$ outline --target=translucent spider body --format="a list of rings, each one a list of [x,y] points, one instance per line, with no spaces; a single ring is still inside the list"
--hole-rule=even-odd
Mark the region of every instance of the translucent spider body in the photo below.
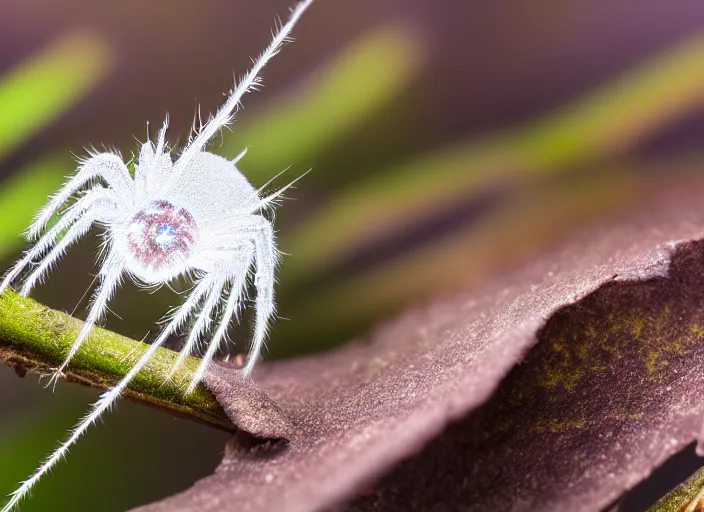
[[[26,295],[44,276],[70,245],[87,233],[90,227],[97,223],[105,228],[108,248],[100,273],[100,284],[95,294],[86,324],[59,371],[64,368],[89,333],[92,326],[103,314],[123,275],[127,274],[148,285],[162,284],[183,275],[196,276],[196,283],[207,283],[206,289],[196,286],[198,293],[203,293],[203,305],[179,361],[189,355],[205,332],[216,308],[224,294],[227,313],[219,322],[226,326],[241,300],[250,266],[256,266],[256,321],[251,353],[244,371],[248,374],[254,365],[265,337],[268,323],[274,311],[274,272],[278,261],[272,225],[260,212],[270,202],[270,198],[263,199],[232,162],[214,154],[203,152],[194,153],[184,164],[178,159],[174,165],[161,137],[155,148],[149,141],[142,146],[133,181],[126,166],[117,155],[107,153],[94,155],[83,162],[78,173],[47,206],[29,230],[32,237],[43,231],[46,221],[58,211],[66,200],[74,197],[78,189],[91,179],[99,178],[101,182],[83,192],[78,200],[64,212],[55,226],[39,237],[36,244],[8,274],[2,287],[7,286],[26,266],[37,258],[39,262],[24,282],[20,292]],[[191,388],[199,381],[227,331],[223,328],[216,331]],[[67,229],[58,243],[59,228]],[[181,309],[191,307],[187,301]]]
[[[191,392],[201,380],[226,336],[228,326],[244,299],[248,276],[253,268],[256,293],[253,339],[243,375],[248,377],[258,359],[275,309],[274,286],[278,255],[272,223],[262,215],[290,185],[264,198],[235,166],[245,152],[232,161],[205,151],[206,145],[219,130],[231,122],[243,94],[259,84],[258,73],[280,49],[298,20],[314,0],[305,0],[299,3],[250,71],[231,93],[226,102],[189,142],[174,163],[165,141],[167,122],[160,130],[156,144],[148,141],[141,146],[133,178],[121,157],[112,153],[97,153],[82,161],[77,172],[51,199],[28,229],[28,238],[35,243],[9,272],[0,286],[0,294],[31,265],[32,269],[19,291],[25,296],[43,279],[71,245],[87,234],[95,223],[105,229],[106,249],[99,273],[99,281],[84,325],[61,366],[54,372],[54,380],[61,374],[107,309],[108,305],[125,274],[147,285],[162,284],[184,275],[193,278],[194,285],[184,303],[176,309],[157,338],[116,386],[105,392],[71,434],[12,495],[2,512],[8,512],[62,456],[96,419],[114,403],[129,383],[165,341],[189,320],[195,319],[172,373],[208,334],[207,349],[187,391]],[[48,222],[57,215],[59,220],[47,230]]]

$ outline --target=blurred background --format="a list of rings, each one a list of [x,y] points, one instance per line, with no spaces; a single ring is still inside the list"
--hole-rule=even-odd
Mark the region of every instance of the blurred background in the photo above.
[[[696,179],[704,167],[704,5],[698,0],[538,0],[430,1],[414,0],[318,0],[294,32],[296,40],[264,72],[265,89],[247,96],[236,124],[210,149],[231,159],[248,146],[249,151],[239,167],[258,187],[286,168],[291,169],[273,185],[282,185],[312,167],[276,215],[281,249],[286,253],[278,287],[280,319],[273,328],[267,360],[324,350],[363,336],[375,325],[408,308],[490,277],[560,241],[577,227],[644,202],[667,182]],[[208,114],[268,42],[276,14],[284,19],[293,0],[212,0],[91,2],[87,0],[0,0],[0,264],[6,269],[25,246],[20,235],[34,214],[90,147],[118,149],[127,161],[170,113],[170,141],[175,145],[187,139],[197,105]],[[22,510],[120,511],[179,491],[215,469],[228,435],[125,402],[79,443],[65,464],[39,485]],[[0,495],[9,492],[65,434],[96,396],[94,391],[63,383],[53,395],[32,376],[22,379],[3,366],[0,379]],[[85,294],[95,274],[96,236],[79,243],[34,298],[53,307],[85,315]],[[154,331],[155,322],[180,299],[167,289],[151,294],[126,286],[114,303],[107,327],[140,340]],[[678,467],[695,469],[698,460],[685,455]],[[247,342],[247,329],[234,332],[234,339]]]

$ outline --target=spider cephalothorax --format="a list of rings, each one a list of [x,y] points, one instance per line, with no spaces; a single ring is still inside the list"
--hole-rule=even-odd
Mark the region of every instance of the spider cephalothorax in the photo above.
[[[104,228],[105,254],[99,273],[99,282],[83,327],[61,366],[54,373],[53,380],[60,376],[105,310],[125,274],[147,285],[162,284],[181,276],[193,277],[194,285],[185,301],[170,317],[156,339],[117,385],[103,394],[66,442],[54,451],[29,479],[16,490],[2,512],[8,512],[59,459],[98,417],[110,407],[163,343],[190,320],[195,319],[172,371],[209,335],[206,352],[186,392],[192,391],[202,378],[226,335],[228,326],[243,302],[249,274],[253,273],[256,292],[253,337],[248,359],[242,371],[243,377],[249,376],[259,356],[275,309],[274,286],[278,256],[272,224],[263,214],[288,186],[266,197],[254,188],[235,165],[245,152],[232,161],[205,151],[206,145],[221,128],[231,122],[243,94],[257,85],[259,72],[280,49],[293,27],[313,0],[302,0],[251,70],[231,93],[226,102],[189,142],[174,163],[165,140],[167,123],[160,129],[156,143],[148,141],[140,148],[133,178],[120,156],[112,153],[95,153],[81,162],[78,170],[39,213],[26,235],[34,244],[9,272],[0,286],[0,293],[18,278],[27,267],[34,266],[22,284],[21,293],[25,295],[46,275],[69,247],[88,232],[95,223]],[[58,221],[48,229],[49,220],[58,215]]]

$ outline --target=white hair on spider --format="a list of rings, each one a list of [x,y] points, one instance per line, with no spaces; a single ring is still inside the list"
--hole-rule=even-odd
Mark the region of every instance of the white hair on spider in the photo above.
[[[105,253],[98,275],[99,280],[85,323],[63,362],[52,376],[52,383],[60,376],[106,310],[125,274],[146,285],[164,284],[181,276],[192,277],[195,285],[184,303],[174,311],[157,338],[118,384],[104,393],[70,435],[10,497],[2,512],[9,512],[67,452],[69,447],[111,406],[169,336],[195,317],[186,341],[172,369],[172,374],[194,350],[215,322],[215,328],[201,362],[186,392],[190,393],[198,385],[226,335],[228,326],[244,299],[250,269],[254,268],[256,294],[253,337],[243,376],[248,377],[260,355],[275,308],[274,287],[278,256],[272,223],[261,213],[275,205],[277,200],[295,181],[268,196],[253,187],[235,165],[247,150],[232,161],[205,151],[207,144],[224,127],[232,122],[242,96],[260,85],[259,73],[288,39],[293,28],[313,0],[303,0],[292,10],[289,20],[281,26],[269,45],[214,115],[197,130],[174,163],[166,139],[168,117],[159,131],[156,145],[149,141],[141,146],[133,178],[118,153],[94,153],[79,162],[78,171],[50,200],[27,230],[28,239],[36,242],[11,269],[0,286],[0,293],[7,289],[29,265],[35,265],[22,284],[20,293],[25,296],[44,278],[72,244],[88,233],[94,223],[105,229]],[[59,220],[47,230],[48,222],[57,214]]]

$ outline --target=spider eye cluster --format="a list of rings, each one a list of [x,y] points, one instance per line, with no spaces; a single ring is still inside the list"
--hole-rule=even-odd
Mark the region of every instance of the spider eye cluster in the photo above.
[[[143,267],[157,271],[176,263],[181,263],[190,255],[197,238],[198,231],[197,226],[191,214],[184,208],[178,207],[163,199],[151,202],[134,216],[127,227],[127,242],[129,250],[134,259]]]

